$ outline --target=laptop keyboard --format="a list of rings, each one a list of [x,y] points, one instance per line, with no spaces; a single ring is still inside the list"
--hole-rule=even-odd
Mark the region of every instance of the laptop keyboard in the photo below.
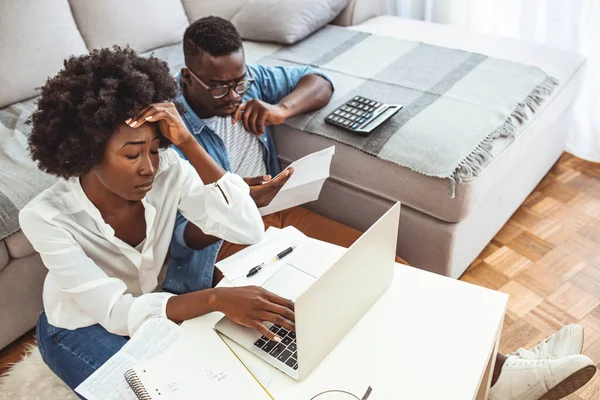
[[[269,329],[283,340],[279,343],[268,339],[267,337],[263,336],[253,344],[272,357],[285,364],[296,371],[298,368],[297,358],[298,359],[297,353],[296,336],[295,332],[286,329],[278,325],[274,325]]]

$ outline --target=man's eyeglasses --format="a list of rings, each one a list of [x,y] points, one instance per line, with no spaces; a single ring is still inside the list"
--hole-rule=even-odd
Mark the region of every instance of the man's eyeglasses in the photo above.
[[[191,75],[193,77],[211,94],[213,98],[218,99],[222,98],[228,95],[230,90],[233,89],[236,93],[241,95],[248,91],[252,85],[254,81],[253,75],[248,68],[247,71],[251,78],[246,79],[227,85],[220,85],[211,87],[206,84],[196,75],[188,68]]]

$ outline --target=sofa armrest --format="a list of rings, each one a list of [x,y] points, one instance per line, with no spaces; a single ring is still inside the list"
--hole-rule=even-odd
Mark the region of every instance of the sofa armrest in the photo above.
[[[333,25],[348,26],[357,25],[367,20],[384,14],[384,9],[383,2],[378,0],[351,0],[346,8],[332,22]]]

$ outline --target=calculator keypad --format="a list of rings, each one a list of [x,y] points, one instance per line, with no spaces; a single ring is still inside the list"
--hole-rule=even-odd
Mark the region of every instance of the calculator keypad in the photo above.
[[[378,102],[359,96],[358,95],[344,105],[337,109],[326,117],[327,121],[348,129],[356,129],[364,124],[372,117],[375,110],[379,108],[382,104]]]

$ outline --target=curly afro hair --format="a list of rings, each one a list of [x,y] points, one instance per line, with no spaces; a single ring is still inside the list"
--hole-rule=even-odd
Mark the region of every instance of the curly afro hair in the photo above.
[[[102,161],[107,141],[118,126],[126,120],[134,117],[151,104],[174,98],[177,93],[177,85],[170,73],[167,63],[155,57],[139,57],[133,49],[114,47],[95,50],[86,55],[69,57],[64,63],[64,67],[56,76],[49,78],[41,90],[41,97],[37,104],[37,108],[28,121],[33,126],[29,141],[29,148],[31,155],[41,169],[49,173],[66,179],[84,175]],[[161,136],[161,147],[169,146],[169,141]]]
[[[186,64],[190,64],[195,59],[200,56],[205,52],[213,56],[218,57],[228,55],[234,53],[243,48],[242,40],[239,33],[233,24],[229,21],[220,17],[213,16],[209,16],[200,19],[191,24],[185,31],[183,42],[184,53]]]

